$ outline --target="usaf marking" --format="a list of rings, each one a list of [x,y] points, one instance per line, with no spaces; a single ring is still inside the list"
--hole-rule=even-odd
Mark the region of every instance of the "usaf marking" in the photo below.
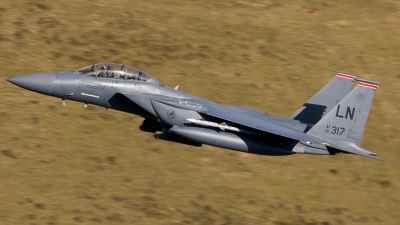
[[[181,105],[183,104],[189,107],[191,107],[202,108],[202,105],[197,103],[187,101],[183,101],[179,100],[179,101]]]
[[[329,133],[329,130],[331,134],[340,135],[342,135],[345,130],[345,128],[336,126],[327,125],[325,132],[325,133]]]

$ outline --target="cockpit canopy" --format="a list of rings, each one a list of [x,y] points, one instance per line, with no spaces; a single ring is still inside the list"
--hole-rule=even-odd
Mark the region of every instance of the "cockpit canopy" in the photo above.
[[[76,70],[75,72],[81,75],[92,76],[100,78],[122,79],[127,80],[131,80],[151,82],[159,82],[155,78],[144,72],[138,69],[128,66],[120,64],[112,63],[98,63]]]

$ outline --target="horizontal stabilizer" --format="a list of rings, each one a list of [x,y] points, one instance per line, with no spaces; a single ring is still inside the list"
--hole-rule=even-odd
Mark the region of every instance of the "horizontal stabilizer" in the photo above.
[[[335,144],[329,144],[329,146],[328,147],[336,149],[344,152],[358,155],[373,159],[381,161],[388,163],[395,164],[392,162],[388,161],[375,157],[376,155],[376,153],[372,152],[361,147],[353,143],[349,142],[338,142]]]
[[[373,156],[369,156],[361,155],[362,156],[373,159],[384,162],[392,164],[395,164],[393,162],[381,159]]]

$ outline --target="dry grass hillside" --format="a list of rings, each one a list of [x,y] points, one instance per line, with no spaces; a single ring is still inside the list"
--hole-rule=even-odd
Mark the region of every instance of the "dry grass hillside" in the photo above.
[[[263,225],[399,224],[400,220],[400,117],[399,92],[400,72],[400,2],[395,0],[358,1],[330,0],[301,0],[297,1],[253,0],[190,1],[168,0],[146,1],[134,0],[52,1],[4,0],[0,5],[0,158],[0,224],[143,224]],[[224,104],[249,106],[278,116],[287,117],[332,78],[331,69],[351,72],[361,77],[380,81],[362,143],[363,147],[378,152],[379,157],[398,163],[393,165],[353,155],[323,156],[299,155],[280,157],[257,156],[206,146],[196,148],[157,140],[138,129],[142,119],[136,116],[90,105],[86,110],[82,104],[68,101],[66,107],[62,107],[61,100],[27,91],[6,82],[6,78],[21,74],[75,69],[103,61],[127,64],[144,70],[169,86],[180,85],[180,90]]]

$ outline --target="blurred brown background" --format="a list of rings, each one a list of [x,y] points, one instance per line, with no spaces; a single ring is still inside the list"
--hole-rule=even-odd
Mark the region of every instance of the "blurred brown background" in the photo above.
[[[297,224],[400,224],[399,118],[400,44],[400,2],[395,0],[361,1],[324,0],[276,1],[239,0],[203,1],[114,1],[40,1],[4,0],[0,5],[0,133],[0,224],[226,224],[249,225],[274,224],[278,225]],[[284,157],[257,156],[206,146],[195,148],[154,139],[151,134],[138,131],[142,118],[90,105],[86,110],[81,103],[69,102],[62,108],[61,100],[27,91],[5,81],[8,77],[30,73],[71,70],[104,61],[126,64],[144,70],[172,88],[178,84],[183,91],[224,104],[249,106],[277,116],[287,117],[335,75],[328,70],[335,69],[353,73],[360,77],[380,81],[381,85],[376,94],[362,143],[363,147],[377,152],[379,157],[398,163],[393,165],[353,155],[323,156],[299,155]]]

